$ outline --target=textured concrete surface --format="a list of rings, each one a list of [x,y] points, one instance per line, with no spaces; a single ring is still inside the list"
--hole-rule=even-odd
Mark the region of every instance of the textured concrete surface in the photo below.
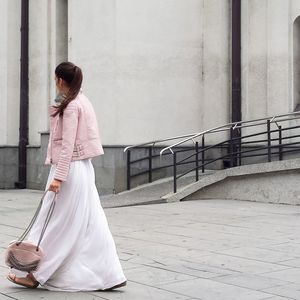
[[[290,204],[300,204],[300,188],[299,184],[300,176],[299,172],[300,166],[300,158],[288,160],[278,161],[250,165],[246,165],[218,171],[203,177],[197,182],[192,183],[179,189],[177,193],[169,193],[161,197],[168,202],[175,202],[184,199],[205,199],[216,198],[244,200]],[[284,186],[284,189],[279,189],[280,186]]]
[[[18,181],[18,148],[15,146],[0,146],[0,188],[15,188],[14,182]]]
[[[173,188],[173,177],[169,177],[167,178],[161,179],[149,184],[145,184],[132,189],[128,191],[120,192],[122,193],[116,194],[106,195],[101,197],[103,207],[110,207],[125,206],[141,204],[158,203],[164,203],[169,202],[165,199],[161,197],[170,192]],[[192,183],[195,182],[195,174],[189,174],[189,176],[185,176],[179,179],[177,183],[178,188],[183,187]],[[209,169],[205,175],[199,174],[200,178],[203,176],[207,176],[207,174],[211,174],[215,171]]]
[[[50,292],[42,289],[30,290],[16,286],[6,280],[5,276],[8,271],[3,262],[3,253],[8,242],[20,235],[29,220],[41,194],[39,191],[27,190],[17,191],[0,191],[0,253],[2,257],[0,264],[0,299],[65,299],[148,300],[152,299],[159,300],[269,300],[300,299],[299,285],[300,281],[300,239],[297,228],[300,224],[300,207],[243,201],[226,201],[219,199],[112,208],[105,209],[108,220],[128,282],[126,287],[110,292],[90,292],[68,293]]]

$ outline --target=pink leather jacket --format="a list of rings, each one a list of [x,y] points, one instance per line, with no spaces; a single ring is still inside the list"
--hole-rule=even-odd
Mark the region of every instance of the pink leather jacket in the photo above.
[[[55,111],[55,107],[51,106],[49,110],[50,116],[50,133],[45,164],[57,164],[54,176],[54,178],[66,182],[69,171],[70,163],[71,161],[80,160],[97,156],[104,153],[100,140],[96,116],[92,105],[86,96],[84,96],[81,92],[77,97],[69,103],[63,114],[63,117],[58,116],[52,117],[51,114]]]

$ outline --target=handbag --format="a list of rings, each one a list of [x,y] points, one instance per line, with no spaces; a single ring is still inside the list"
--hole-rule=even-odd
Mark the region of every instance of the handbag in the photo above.
[[[44,199],[46,195],[49,190],[47,189],[43,195],[41,199],[37,209],[30,223],[24,232],[19,239],[11,242],[7,248],[5,254],[5,261],[6,265],[17,270],[24,271],[29,273],[37,270],[44,256],[44,253],[40,245],[49,222],[53,213],[56,201],[57,193],[55,193],[44,223],[37,245],[29,241],[23,241],[33,226],[41,209]]]

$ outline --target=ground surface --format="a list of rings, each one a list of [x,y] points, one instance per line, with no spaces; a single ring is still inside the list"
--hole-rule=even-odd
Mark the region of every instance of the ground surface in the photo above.
[[[0,191],[0,276],[0,299],[104,299],[145,300],[149,299],[164,300],[190,300],[194,299],[217,300],[247,300],[266,299],[270,300],[293,299],[300,299],[300,207],[240,201],[231,201],[219,199],[110,208],[104,208],[117,246],[122,265],[128,281],[127,286],[111,292],[68,293],[50,292],[42,289],[30,290],[16,286],[6,280],[5,276],[8,271],[3,262],[3,255],[8,242],[20,235],[28,223],[41,195],[40,191],[24,190]],[[108,204],[103,200],[104,207]]]

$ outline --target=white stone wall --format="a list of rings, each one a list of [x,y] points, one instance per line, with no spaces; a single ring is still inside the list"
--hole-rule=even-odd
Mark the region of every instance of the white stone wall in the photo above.
[[[81,66],[84,72],[84,91],[93,103],[97,113],[104,145],[125,145],[203,130],[230,122],[230,85],[231,9],[230,0],[90,0],[90,6],[86,1],[74,0],[30,0],[30,74],[30,112],[29,121],[31,146],[40,144],[40,132],[48,129],[48,106],[55,97],[54,70],[57,63],[68,58]],[[292,111],[299,100],[295,94],[300,85],[294,75],[300,68],[296,63],[298,54],[293,23],[300,14],[300,0],[242,0],[242,115],[244,120]],[[0,116],[3,125],[0,128],[0,145],[18,144],[19,113],[20,3],[16,0],[0,0],[0,9]]]
[[[113,1],[101,0],[93,2],[93,9],[84,2],[77,0],[69,0],[69,59],[82,66],[85,74],[84,91],[93,103],[97,111],[104,144],[118,145],[131,144],[161,138],[200,131],[229,121],[229,38],[230,26],[229,17],[230,9],[228,0],[151,0],[119,0]]]
[[[198,131],[222,124],[229,120],[229,56],[230,12],[229,1],[221,0],[152,0],[107,0],[93,1],[93,6],[88,6],[84,1],[68,0],[68,36],[60,30],[66,30],[67,25],[61,13],[61,7],[66,5],[56,0],[31,0],[30,5],[30,36],[29,43],[30,67],[29,71],[30,91],[29,139],[32,146],[40,143],[39,131],[48,130],[47,108],[55,96],[53,74],[55,65],[66,58],[82,66],[84,73],[84,91],[93,103],[97,113],[104,145],[124,145]],[[11,58],[16,66],[13,72],[15,77],[19,78],[19,54]],[[18,122],[14,122],[15,128],[11,135],[13,145],[18,143]],[[0,135],[3,140],[7,131],[3,128]],[[18,113],[18,97],[13,102]],[[13,15],[20,23],[20,14]],[[13,35],[19,41],[19,31]],[[14,87],[14,92],[19,94],[19,89]],[[0,105],[7,105],[3,100]],[[8,63],[4,58],[2,63]]]

